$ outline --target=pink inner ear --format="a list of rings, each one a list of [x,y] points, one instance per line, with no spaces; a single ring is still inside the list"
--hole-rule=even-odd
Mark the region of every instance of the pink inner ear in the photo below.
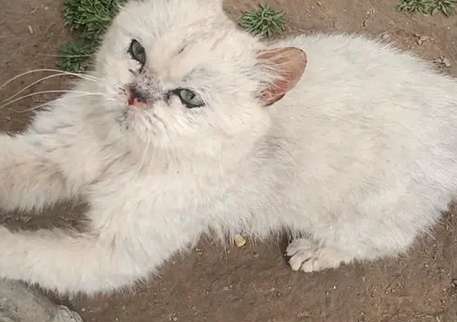
[[[303,74],[307,63],[307,58],[305,52],[298,48],[290,47],[289,47],[260,51],[257,57],[261,63],[266,65],[269,69],[273,69],[279,74],[279,78],[268,87],[261,91],[260,97],[266,107],[276,102],[286,95],[286,93],[296,86]]]

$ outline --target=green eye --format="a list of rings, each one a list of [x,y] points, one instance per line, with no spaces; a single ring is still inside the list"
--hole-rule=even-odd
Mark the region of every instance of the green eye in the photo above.
[[[188,108],[196,108],[201,107],[205,105],[205,103],[199,94],[196,93],[191,90],[187,89],[177,89],[172,92],[175,94],[179,97],[182,103]]]
[[[141,64],[142,69],[146,62],[146,53],[144,48],[137,40],[133,39],[131,42],[128,52],[134,60]]]

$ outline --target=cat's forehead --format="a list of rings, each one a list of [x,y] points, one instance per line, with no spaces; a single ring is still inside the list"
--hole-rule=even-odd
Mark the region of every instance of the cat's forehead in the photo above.
[[[169,75],[173,78],[180,78],[186,75],[190,77],[199,74],[215,72],[227,72],[234,71],[246,65],[252,64],[252,56],[249,49],[241,47],[242,43],[232,34],[221,30],[218,32],[214,30],[197,38],[192,35],[181,37],[180,36],[170,37],[175,41],[170,41],[169,37],[159,37],[154,43],[150,45],[149,50],[151,67],[157,70],[168,71],[177,75]]]
[[[199,74],[209,75],[211,71],[218,72],[228,72],[248,66],[253,63],[253,53],[259,45],[255,39],[235,27],[234,23],[227,18],[215,0],[154,0],[148,0],[140,3],[131,2],[121,13],[113,27],[118,28],[124,38],[122,46],[126,46],[131,38],[139,40],[145,47],[148,58],[148,65],[159,73],[173,79],[179,79]]]
[[[247,45],[254,40],[238,30],[232,21],[228,19],[223,11],[219,0],[147,0],[142,2],[131,2],[124,8],[116,19],[113,28],[117,29],[131,37],[141,38],[145,45],[160,47],[164,48],[176,46],[181,50],[196,44],[202,45],[206,41],[213,50],[229,42],[233,45],[237,45],[236,40]],[[228,33],[234,33],[230,37],[226,37]]]
[[[201,28],[209,25],[218,20],[222,22],[227,20],[222,10],[222,1],[218,0],[146,0],[142,1],[130,1],[121,11],[116,19],[117,25],[154,36],[159,35],[171,30],[175,30],[185,28]]]

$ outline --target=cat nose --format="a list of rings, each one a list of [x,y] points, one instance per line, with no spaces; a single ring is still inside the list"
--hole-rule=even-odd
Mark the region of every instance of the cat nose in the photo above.
[[[128,99],[128,103],[129,107],[133,107],[142,108],[146,107],[147,103],[147,99],[145,94],[136,88],[134,87],[130,87],[128,91],[129,95]]]

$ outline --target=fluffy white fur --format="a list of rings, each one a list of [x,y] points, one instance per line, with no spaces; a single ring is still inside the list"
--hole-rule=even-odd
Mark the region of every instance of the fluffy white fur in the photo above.
[[[237,28],[223,13],[220,2],[207,0],[148,0],[129,3],[114,21],[99,52],[92,80],[81,80],[75,89],[95,93],[90,95],[70,94],[50,103],[50,111],[40,112],[26,133],[12,137],[4,134],[0,136],[0,207],[9,210],[40,209],[62,199],[84,197],[89,203],[90,230],[84,233],[60,231],[13,232],[0,227],[0,276],[34,283],[61,292],[94,292],[114,290],[146,277],[171,256],[195,242],[203,233],[214,231],[222,235],[243,231],[258,237],[286,228],[297,237],[288,248],[292,269],[310,271],[336,267],[341,263],[393,255],[406,250],[418,234],[426,230],[435,222],[457,191],[457,81],[435,72],[421,60],[383,44],[359,37],[340,35],[301,36],[265,45]],[[308,67],[298,85],[272,106],[264,107],[259,100],[259,92],[274,80],[256,56],[261,49],[295,47],[305,50],[309,59]],[[188,111],[175,96],[167,102],[161,98],[165,91],[180,87],[191,88],[201,93],[207,105]],[[133,81],[158,99],[153,105],[144,109],[128,108],[125,86]],[[129,69],[138,69],[138,63],[130,58],[127,49],[133,37],[146,47],[147,61],[143,74],[131,73]]]

